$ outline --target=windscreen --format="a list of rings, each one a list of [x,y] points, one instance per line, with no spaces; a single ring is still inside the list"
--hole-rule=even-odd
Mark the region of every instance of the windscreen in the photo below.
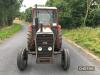
[[[52,10],[36,10],[34,14],[35,16],[37,12],[37,16],[39,24],[48,25],[52,25],[52,23],[56,23],[56,16],[54,11]],[[36,16],[35,17],[36,19]],[[34,22],[35,22],[35,21],[34,20]]]

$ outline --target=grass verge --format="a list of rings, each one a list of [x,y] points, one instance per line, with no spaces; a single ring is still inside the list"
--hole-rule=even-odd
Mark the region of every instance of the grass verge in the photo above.
[[[12,24],[14,25],[4,27],[0,29],[0,40],[3,40],[10,37],[12,35],[17,32],[22,28],[21,25],[17,24]]]
[[[100,27],[95,28],[87,27],[81,27],[79,28],[70,30],[64,29],[63,30],[63,35],[67,38],[73,41],[83,47],[86,48],[91,52],[96,55],[100,57]]]

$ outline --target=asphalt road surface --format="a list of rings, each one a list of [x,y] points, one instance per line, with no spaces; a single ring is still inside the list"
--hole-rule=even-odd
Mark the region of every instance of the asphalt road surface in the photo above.
[[[69,50],[70,54],[71,62],[70,67],[68,71],[64,71],[61,67],[60,62],[60,56],[57,55],[55,61],[55,63],[53,64],[36,64],[35,61],[35,56],[29,55],[28,66],[26,70],[22,72],[19,71],[16,64],[17,60],[17,54],[20,50],[21,49],[26,47],[27,43],[26,44],[27,38],[26,40],[27,36],[26,35],[27,31],[27,27],[25,25],[24,27],[25,23],[23,23],[23,29],[24,30],[22,30],[1,44],[0,45],[0,75],[100,75],[100,65],[98,65],[91,60],[88,56],[79,49],[70,44],[64,40],[63,39],[63,43],[62,47],[65,48],[67,48]],[[95,67],[95,71],[78,71],[78,66],[93,66]]]

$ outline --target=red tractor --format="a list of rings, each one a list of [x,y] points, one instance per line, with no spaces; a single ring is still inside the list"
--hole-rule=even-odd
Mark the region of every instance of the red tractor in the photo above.
[[[28,55],[29,54],[36,55],[36,63],[53,63],[54,55],[61,54],[61,64],[64,70],[67,70],[69,68],[70,64],[70,58],[68,50],[64,49],[62,49],[62,42],[61,27],[58,23],[57,14],[57,8],[55,7],[37,7],[37,6],[33,8],[32,12],[33,16],[32,14],[33,19],[31,20],[33,20],[31,25],[29,27],[28,40],[27,44],[28,42],[28,48],[26,48],[22,50],[20,50],[22,51],[18,53],[17,62],[18,69],[22,71],[23,70],[25,69],[27,65]]]

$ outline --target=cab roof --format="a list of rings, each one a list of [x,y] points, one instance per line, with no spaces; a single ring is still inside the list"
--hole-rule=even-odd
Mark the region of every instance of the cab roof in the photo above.
[[[58,9],[55,7],[37,7],[37,9]],[[35,7],[32,8],[35,9]]]

